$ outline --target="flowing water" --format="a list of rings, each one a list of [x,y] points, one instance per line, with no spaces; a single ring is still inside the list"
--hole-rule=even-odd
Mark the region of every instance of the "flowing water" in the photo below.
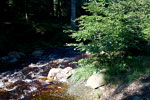
[[[25,67],[22,67],[22,69],[18,69],[11,71],[2,72],[0,75],[0,100],[79,100],[79,98],[74,96],[71,96],[67,94],[66,93],[68,87],[66,83],[54,82],[56,81],[48,82],[46,81],[48,73],[51,68],[58,67],[64,68],[69,66],[72,67],[76,67],[76,64],[69,63],[79,60],[81,57],[82,59],[81,52],[80,53],[67,48],[63,51],[64,53],[61,52],[49,53],[42,57],[45,59],[43,60],[40,59],[37,63],[33,64],[33,63],[30,64]],[[60,55],[61,55],[61,57],[57,56]],[[70,55],[72,56],[67,56]]]

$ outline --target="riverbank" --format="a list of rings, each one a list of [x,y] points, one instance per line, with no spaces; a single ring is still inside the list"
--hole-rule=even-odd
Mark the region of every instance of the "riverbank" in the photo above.
[[[82,99],[83,100],[150,100],[150,77],[149,75],[145,75],[131,82],[130,83],[126,82],[119,84],[114,84],[108,83],[103,86],[100,87],[95,89],[89,88],[84,86],[86,82],[80,82],[71,84],[71,86],[68,90],[68,93],[76,95],[81,97]]]
[[[100,73],[95,73],[89,78],[85,80],[79,81],[78,82],[72,81],[72,76],[77,73],[73,73],[80,68],[78,68],[78,61],[83,58],[87,58],[88,56],[85,52],[81,52],[77,50],[76,49],[75,51],[73,47],[69,48],[60,48],[49,50],[46,52],[43,50],[37,50],[32,52],[32,56],[25,60],[31,62],[26,62],[22,63],[18,62],[19,60],[19,55],[16,54],[16,52],[10,53],[17,56],[13,56],[18,57],[18,61],[17,61],[13,63],[17,63],[13,65],[20,65],[19,69],[16,69],[19,67],[15,66],[11,66],[15,68],[15,70],[13,70],[7,69],[10,71],[1,72],[0,77],[0,99],[8,99],[6,100],[13,99],[20,100],[20,99],[43,100],[45,100],[49,98],[52,98],[52,100],[149,100],[150,96],[149,94],[150,92],[150,76],[147,75],[139,78],[132,82],[125,82],[117,83],[118,79],[120,82],[124,77],[124,79],[129,76],[111,76],[111,81],[112,79],[114,83],[107,81],[104,84],[101,80],[101,79],[103,75],[100,71]],[[149,62],[148,58],[147,60],[143,60],[145,65],[145,61]],[[132,73],[131,73],[128,75],[133,76]],[[48,74],[51,77],[49,78],[48,79]],[[135,75],[138,75],[136,72]],[[24,56],[22,53],[20,54]],[[141,63],[142,65],[142,62],[138,62]],[[105,69],[104,71],[101,72],[105,72]],[[12,55],[10,56],[13,57]],[[8,61],[10,60],[9,58]],[[53,70],[54,72],[51,71]]]

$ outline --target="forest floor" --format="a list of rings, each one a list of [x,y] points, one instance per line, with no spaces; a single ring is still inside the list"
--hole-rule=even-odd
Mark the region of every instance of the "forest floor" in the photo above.
[[[150,76],[149,75],[141,77],[130,83],[114,84],[108,83],[108,84],[103,86],[96,89],[90,89],[92,88],[85,87],[85,82],[81,82],[76,84],[72,84],[71,88],[69,88],[69,92],[72,91],[70,92],[74,95],[76,95],[82,98],[81,100],[150,100]]]
[[[141,78],[137,79],[131,83],[126,83],[118,85],[110,85],[110,84],[105,86],[104,89],[104,91],[102,95],[101,96],[100,100],[150,100],[150,77],[148,74],[147,76],[139,77]]]

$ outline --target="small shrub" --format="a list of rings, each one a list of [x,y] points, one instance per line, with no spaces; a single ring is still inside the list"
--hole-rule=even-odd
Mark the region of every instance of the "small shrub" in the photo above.
[[[100,70],[96,67],[90,67],[84,66],[86,67],[81,67],[76,70],[75,73],[75,75],[74,73],[71,79],[73,82],[85,81],[86,80],[94,73],[99,71]]]

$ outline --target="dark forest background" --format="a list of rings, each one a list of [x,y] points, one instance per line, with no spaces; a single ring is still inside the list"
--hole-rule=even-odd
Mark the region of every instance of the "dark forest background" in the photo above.
[[[75,0],[1,0],[0,3],[0,56],[4,55],[8,52],[14,50],[26,52],[28,52],[35,48],[43,48],[48,47],[63,46],[65,43],[73,41],[72,39],[68,38],[69,33],[64,33],[63,30],[70,28],[71,28],[71,13],[72,15],[71,9],[72,5],[71,4]],[[82,5],[86,2],[88,2],[85,0],[81,0],[74,2],[76,4],[74,4],[76,8],[75,17],[79,17],[86,12],[82,9]]]

